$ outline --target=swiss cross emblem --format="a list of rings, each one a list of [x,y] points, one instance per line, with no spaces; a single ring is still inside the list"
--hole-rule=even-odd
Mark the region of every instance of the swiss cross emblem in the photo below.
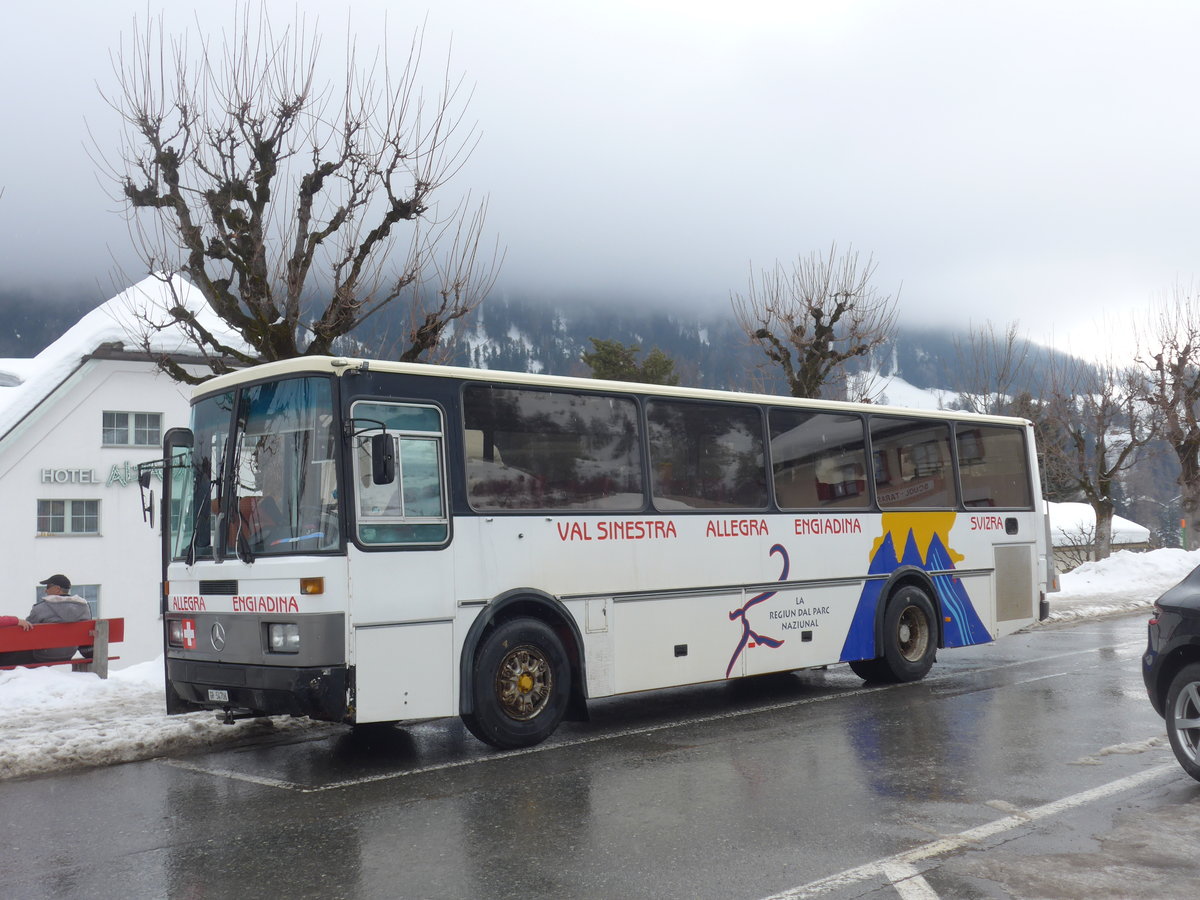
[[[184,618],[182,621],[182,632],[184,649],[195,650],[197,645],[195,619]]]

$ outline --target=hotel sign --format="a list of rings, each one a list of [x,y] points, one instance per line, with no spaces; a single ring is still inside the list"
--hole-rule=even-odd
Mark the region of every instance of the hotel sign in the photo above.
[[[40,470],[40,480],[42,484],[104,484],[107,488],[116,485],[124,487],[137,482],[137,464],[128,461],[111,465],[107,478],[102,479],[94,468],[44,468]],[[157,470],[153,473],[157,479],[162,480],[161,470]]]

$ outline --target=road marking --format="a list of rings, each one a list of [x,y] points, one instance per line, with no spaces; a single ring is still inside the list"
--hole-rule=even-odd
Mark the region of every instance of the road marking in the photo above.
[[[903,900],[939,900],[938,896],[914,865],[897,862],[886,862],[881,865],[882,872]]]
[[[491,752],[488,756],[442,762],[421,767],[342,780],[320,785],[308,785],[175,759],[163,758],[159,761],[169,766],[199,773],[302,793],[314,793],[450,770],[469,766],[600,742],[735,719],[753,715],[782,711],[834,700],[842,700],[883,691],[955,682],[961,680],[965,674],[978,675],[1018,667],[1046,663],[1051,661],[1141,645],[1142,641],[1134,641],[1103,647],[1089,648],[996,665],[966,673],[955,671],[908,683],[862,687],[755,707],[739,709],[563,740],[557,740],[518,750]],[[1029,681],[1058,676],[1048,675],[1032,677]],[[996,686],[1011,687],[1016,684]]]
[[[304,786],[298,784],[264,776],[260,776],[228,769],[206,766],[180,759],[163,758],[158,761],[166,765],[176,768],[260,785],[295,791],[304,791]]]
[[[1177,772],[1176,763],[1166,763],[1134,774],[961,832],[923,844],[893,856],[878,860],[772,895],[764,900],[798,900],[817,896],[871,879],[883,877],[895,886],[896,879],[893,875],[899,873],[905,886],[912,882],[911,875],[903,874],[910,871],[917,872],[916,863],[953,852],[1010,831],[1150,782],[1169,772]],[[901,891],[901,896],[906,898],[937,895],[908,894]]]

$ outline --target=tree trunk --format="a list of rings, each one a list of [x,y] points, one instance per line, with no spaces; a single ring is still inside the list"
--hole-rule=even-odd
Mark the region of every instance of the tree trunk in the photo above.
[[[1183,519],[1186,524],[1182,527],[1181,544],[1184,550],[1192,550],[1200,547],[1200,543],[1197,539],[1197,528],[1200,524],[1197,520],[1197,513],[1200,508],[1200,481],[1195,481],[1183,484],[1181,475],[1181,510]]]
[[[1096,519],[1096,523],[1094,539],[1094,559],[1099,560],[1108,558],[1112,551],[1112,527],[1113,507],[1111,503],[1098,503],[1093,506]]]

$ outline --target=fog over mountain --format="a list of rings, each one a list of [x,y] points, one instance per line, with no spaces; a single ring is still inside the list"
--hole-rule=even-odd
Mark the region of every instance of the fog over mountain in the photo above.
[[[905,321],[931,327],[1017,319],[1040,341],[1083,353],[1129,339],[1131,310],[1199,273],[1200,220],[1192,214],[1198,119],[1187,114],[1200,70],[1200,5],[1174,0],[1146,4],[941,0],[719,4],[703,0],[614,0],[601,4],[448,0],[427,6],[371,0],[262,0],[273,28],[303,26],[322,41],[321,79],[338,88],[347,49],[399,68],[415,29],[424,26],[424,85],[432,91],[461,76],[480,140],[441,198],[450,207],[465,195],[489,198],[487,231],[507,253],[498,288],[511,294],[536,292],[574,303],[577,287],[682,308],[722,311],[753,271],[837,244],[875,255],[879,290],[900,295]],[[126,277],[105,296],[141,278],[114,181],[96,161],[119,147],[120,119],[100,94],[116,89],[112,60],[152,16],[162,15],[168,38],[191,31],[189,50],[230,31],[235,4],[185,2],[151,7],[114,0],[66,0],[53,4],[9,4],[1,63],[11,137],[0,144],[1,289],[104,280],[122,266]]]
[[[0,289],[0,357],[22,358],[34,356],[56,339],[85,314],[108,298],[98,290],[93,294],[81,289],[77,290],[59,286],[39,289]]]
[[[564,375],[590,376],[581,354],[592,351],[592,338],[639,346],[644,354],[656,346],[674,360],[683,385],[786,394],[784,382],[767,366],[760,349],[751,346],[735,322],[730,308],[690,310],[683,306],[647,298],[592,296],[560,301],[546,297],[498,291],[479,307],[467,325],[456,330],[451,363],[470,367]],[[56,291],[0,290],[0,357],[33,357],[107,297]],[[965,345],[966,333],[943,328],[902,326],[893,342],[866,362],[868,366],[886,375],[898,375],[915,387],[952,391],[960,380],[957,372],[963,353],[955,344]],[[360,348],[347,348],[343,351],[381,358],[392,356],[389,336],[402,334],[404,307],[399,303],[370,323]],[[1041,363],[1055,352],[1037,346],[1020,388],[1033,390]]]

